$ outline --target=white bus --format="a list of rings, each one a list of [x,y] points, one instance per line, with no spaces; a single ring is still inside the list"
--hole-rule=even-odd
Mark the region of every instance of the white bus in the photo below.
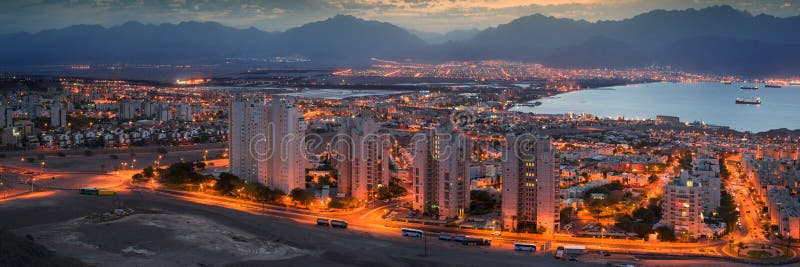
[[[534,244],[522,243],[514,243],[514,250],[517,251],[525,251],[536,252],[537,248],[538,247]]]
[[[422,230],[412,229],[406,228],[402,228],[401,231],[403,236],[416,237],[423,237],[424,233]]]
[[[439,235],[439,239],[441,240],[450,241],[453,239],[453,234],[445,232],[441,232]]]

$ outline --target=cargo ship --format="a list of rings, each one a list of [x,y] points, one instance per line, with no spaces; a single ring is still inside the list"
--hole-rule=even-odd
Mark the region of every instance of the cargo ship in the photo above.
[[[736,104],[757,104],[755,105],[761,104],[761,102],[760,97],[757,97],[753,98],[736,98]]]
[[[774,84],[767,84],[766,83],[765,88],[782,88],[782,86]]]
[[[741,86],[740,89],[749,90],[757,90],[760,88],[757,86]]]

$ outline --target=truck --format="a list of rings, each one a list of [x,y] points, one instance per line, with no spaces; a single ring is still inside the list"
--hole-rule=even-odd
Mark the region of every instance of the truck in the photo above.
[[[466,237],[460,242],[464,245],[477,246],[491,246],[491,240],[490,238],[470,237]]]
[[[115,191],[111,190],[98,190],[97,195],[102,196],[112,196],[116,194]]]
[[[347,221],[341,220],[332,219],[330,224],[331,224],[332,227],[345,228],[347,228],[348,224]]]

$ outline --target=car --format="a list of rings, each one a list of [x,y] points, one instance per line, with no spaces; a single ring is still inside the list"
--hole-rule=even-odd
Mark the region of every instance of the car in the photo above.
[[[604,257],[608,257],[612,255],[611,254],[607,252],[605,252],[602,254]]]
[[[501,236],[501,232],[499,231],[494,231],[492,234],[492,235],[497,236]]]

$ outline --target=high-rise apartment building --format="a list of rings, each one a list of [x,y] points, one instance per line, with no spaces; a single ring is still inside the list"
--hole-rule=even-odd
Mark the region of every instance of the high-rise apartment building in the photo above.
[[[448,218],[463,217],[470,204],[470,187],[469,175],[472,151],[472,142],[471,138],[458,131],[454,130],[449,126],[426,129],[421,139],[413,140],[412,149],[414,154],[412,174],[413,188],[413,205],[414,209]]]
[[[234,100],[230,103],[229,118],[229,169],[231,173],[248,182],[260,182],[264,183],[267,176],[266,143],[266,121],[264,115],[266,111],[269,107],[261,100],[239,98]]]
[[[51,106],[50,111],[50,127],[56,128],[63,127],[67,127],[67,110],[65,106],[60,102],[56,102]]]
[[[382,186],[388,186],[390,176],[389,169],[389,150],[391,143],[388,133],[379,133],[380,127],[373,119],[366,117],[358,117],[352,118],[348,117],[340,119],[341,127],[337,135],[331,142],[334,149],[333,163],[339,174],[338,184],[339,192],[361,200],[370,201],[375,200],[378,188]]]
[[[274,189],[279,189],[288,194],[292,190],[296,188],[305,188],[305,168],[306,162],[305,151],[303,147],[303,143],[305,136],[306,124],[301,112],[297,109],[294,99],[286,96],[274,96],[272,100],[271,106],[264,115],[267,123],[266,128],[267,161],[268,167],[267,182],[267,186]]]
[[[521,135],[507,135],[502,165],[503,174],[502,179],[501,208],[503,228],[509,230],[518,229],[522,227],[529,227],[533,229],[542,229],[551,233],[559,228],[560,200],[558,167],[551,139],[547,137],[540,137],[528,134]]]
[[[676,234],[683,234],[691,236],[697,236],[708,231],[704,222],[703,207],[703,199],[702,194],[704,187],[700,182],[696,181],[691,177],[682,175],[673,179],[665,185],[662,206],[662,216],[661,223],[672,228]]]

